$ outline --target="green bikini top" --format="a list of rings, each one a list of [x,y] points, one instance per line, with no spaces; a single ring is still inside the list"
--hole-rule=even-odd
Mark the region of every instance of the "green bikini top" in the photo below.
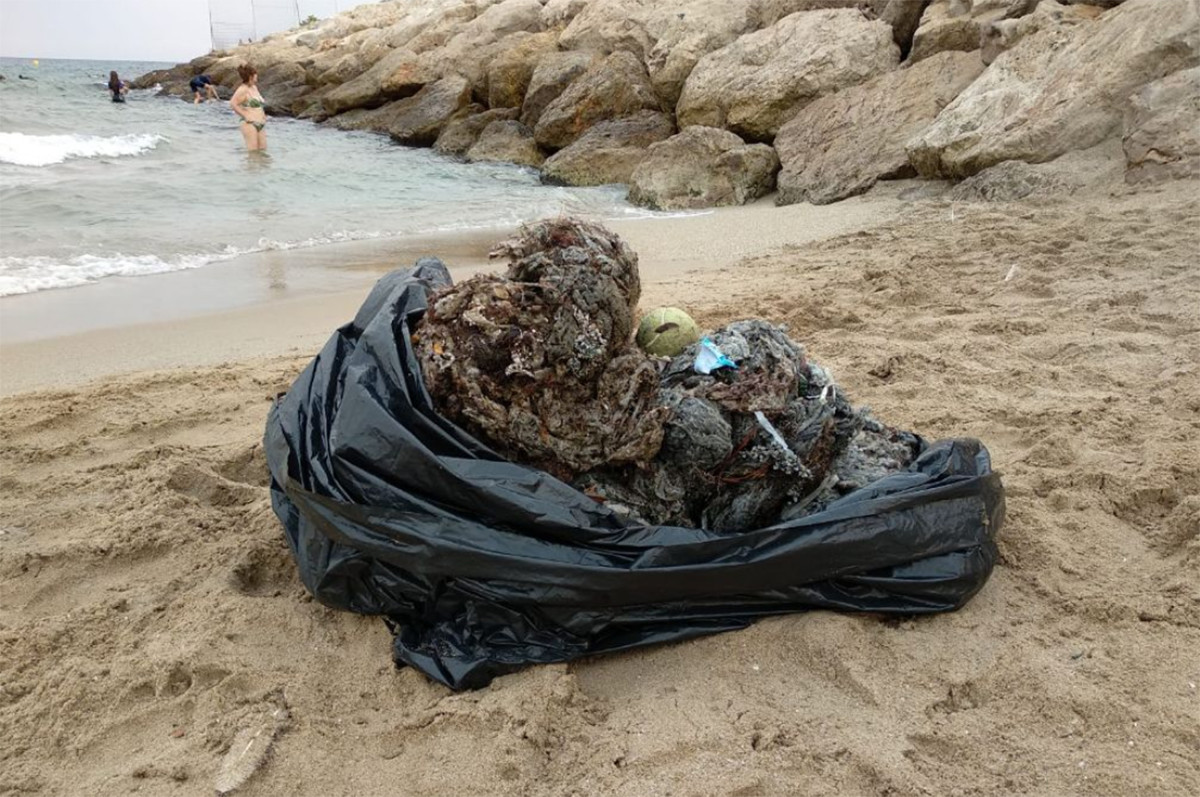
[[[246,108],[261,108],[265,107],[265,103],[260,98],[251,97],[251,98],[244,100],[240,103],[241,107]]]

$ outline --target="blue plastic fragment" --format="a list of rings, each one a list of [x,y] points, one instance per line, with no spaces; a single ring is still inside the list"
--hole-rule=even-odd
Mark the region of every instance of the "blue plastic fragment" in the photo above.
[[[707,375],[718,369],[725,368],[737,369],[737,364],[724,354],[708,337],[701,339],[693,367],[696,372]]]

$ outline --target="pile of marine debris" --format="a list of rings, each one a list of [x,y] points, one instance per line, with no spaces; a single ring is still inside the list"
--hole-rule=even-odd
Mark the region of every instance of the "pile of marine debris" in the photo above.
[[[633,332],[640,287],[636,254],[612,232],[598,225],[564,217],[530,225],[491,253],[511,262],[504,275],[480,275],[435,293],[414,337],[425,383],[438,411],[511,460],[537,467],[576,487],[633,523],[698,527],[724,532],[744,532],[819,511],[841,496],[910,465],[923,445],[915,435],[881,424],[866,407],[854,407],[829,376],[781,327],[762,320],[737,321],[701,337],[685,314],[671,308],[656,312],[637,337],[654,351],[674,356],[655,356],[637,347]]]

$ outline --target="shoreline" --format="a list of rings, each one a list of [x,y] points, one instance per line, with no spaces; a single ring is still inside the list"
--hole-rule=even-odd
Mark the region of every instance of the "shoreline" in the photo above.
[[[372,241],[347,242],[308,249],[256,253],[195,269],[141,277],[111,277],[86,286],[0,298],[0,396],[73,386],[110,376],[138,371],[208,365],[253,357],[315,352],[336,327],[349,320],[380,275],[429,254],[443,258],[457,281],[500,264],[489,265],[486,252],[513,230],[489,229]],[[680,279],[689,272],[731,267],[743,259],[870,228],[892,219],[902,205],[895,196],[907,183],[900,181],[863,196],[824,206],[798,205],[775,207],[771,196],[750,205],[688,215],[600,220],[624,238],[639,255],[643,282],[648,287]]]

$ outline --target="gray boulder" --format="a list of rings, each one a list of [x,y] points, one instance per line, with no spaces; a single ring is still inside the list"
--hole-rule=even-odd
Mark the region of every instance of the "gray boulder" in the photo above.
[[[471,93],[468,81],[460,76],[450,76],[429,84],[414,95],[374,109],[356,109],[339,115],[330,120],[331,124],[339,129],[372,131],[386,133],[399,143],[412,146],[429,146],[433,144],[450,121],[470,104]]]
[[[485,110],[480,105],[469,105],[464,111],[448,122],[435,142],[434,149],[444,154],[455,155],[464,155],[475,144],[483,130],[494,121],[514,120],[517,116],[517,108],[501,108]]]
[[[966,8],[949,0],[936,0],[924,11],[912,40],[909,60],[915,62],[944,51],[970,51],[980,48],[982,23]]]
[[[393,100],[415,95],[424,85],[438,79],[439,73],[426,59],[406,49],[393,51],[361,75],[338,86],[323,97],[323,105],[329,114],[339,114],[351,109],[379,107]]]
[[[941,110],[978,77],[984,67],[977,53],[948,52],[939,54],[907,68],[882,75],[867,82],[824,97],[808,105],[780,129],[774,143],[782,165],[777,204],[805,202],[824,205],[868,190],[877,180],[914,176],[905,148],[908,141],[928,128]]]
[[[771,141],[781,126],[812,100],[896,68],[900,49],[893,43],[891,26],[877,20],[869,20],[857,10],[835,10],[798,13],[784,18],[770,28],[742,36],[728,46],[702,57],[688,76],[675,112],[680,128],[696,125],[729,129],[750,141]]]
[[[535,128],[535,135],[539,144],[550,149],[560,149],[572,143],[588,129],[599,122],[631,115],[644,110],[661,110],[659,101],[649,81],[646,69],[638,59],[629,52],[615,52],[594,66],[568,86],[542,113]]]
[[[581,186],[588,186],[629,182],[635,168],[644,157],[650,145],[667,139],[676,131],[670,115],[655,111],[643,111],[633,115],[600,123],[589,129],[576,141],[547,159],[542,167],[543,180],[547,182]]]
[[[392,103],[393,113],[388,117],[386,130],[393,139],[402,144],[417,146],[429,146],[433,144],[450,119],[470,103],[471,91],[467,80],[459,76],[450,76],[429,84],[411,97]]]
[[[753,4],[760,29],[772,26],[785,17],[800,12],[837,9],[854,9],[879,18],[891,0],[756,0]]]
[[[259,87],[267,102],[267,113],[274,115],[293,115],[295,105],[314,90],[306,81],[306,73],[303,67],[295,62],[277,64],[262,70],[259,76]]]
[[[1041,30],[1023,39],[1001,54],[971,86],[944,109],[929,129],[908,144],[910,160],[923,177],[965,177],[1004,160],[1047,161],[1073,150],[1087,149],[1120,132],[1131,94],[1142,86],[1184,68],[1200,65],[1200,15],[1195,0],[1129,0],[1094,21],[1072,27]]]
[[[893,39],[900,48],[902,58],[908,55],[912,47],[913,38],[918,27],[924,10],[930,5],[931,0],[890,0],[879,16],[881,20],[887,22],[893,28]]]
[[[667,140],[652,145],[632,174],[629,199],[637,204],[661,210],[685,209],[744,204],[768,193],[774,188],[779,162],[774,150],[765,144],[747,144],[734,133],[716,128],[693,126]]]
[[[1043,0],[1032,12],[1024,16],[983,24],[980,43],[982,60],[986,64],[991,64],[1001,53],[1014,47],[1020,40],[1041,30],[1052,28],[1066,28],[1095,20],[1104,9],[1091,5],[1063,5],[1055,0]]]
[[[665,108],[674,108],[689,75],[701,58],[732,43],[740,36],[759,27],[754,3],[747,0],[671,0],[647,5],[646,27],[655,42],[644,54],[650,80]]]
[[[648,4],[643,0],[593,0],[574,15],[560,37],[560,47],[565,50],[598,52],[606,55],[620,51],[632,53],[639,61],[643,60],[655,41],[646,28],[644,16]]]
[[[526,35],[490,62],[487,68],[487,105],[492,108],[521,108],[536,65],[547,54],[556,52],[557,36],[552,32]]]
[[[1080,184],[1062,175],[1062,170],[1053,169],[1045,165],[1036,165],[1018,161],[1005,161],[988,168],[954,186],[943,198],[963,202],[1008,202],[1032,197],[1045,197],[1064,194],[1077,188]]]
[[[467,160],[474,162],[504,162],[537,168],[544,160],[544,156],[539,149],[529,128],[514,120],[502,120],[493,122],[482,131],[477,141],[466,153]]]
[[[582,52],[554,52],[542,56],[532,71],[521,108],[520,120],[527,126],[534,127],[547,107],[577,78],[585,73],[596,60],[594,54]]]
[[[1180,71],[1145,86],[1133,96],[1124,124],[1123,146],[1126,158],[1126,181],[1130,183],[1144,183],[1176,178],[1200,178],[1200,67]]]

